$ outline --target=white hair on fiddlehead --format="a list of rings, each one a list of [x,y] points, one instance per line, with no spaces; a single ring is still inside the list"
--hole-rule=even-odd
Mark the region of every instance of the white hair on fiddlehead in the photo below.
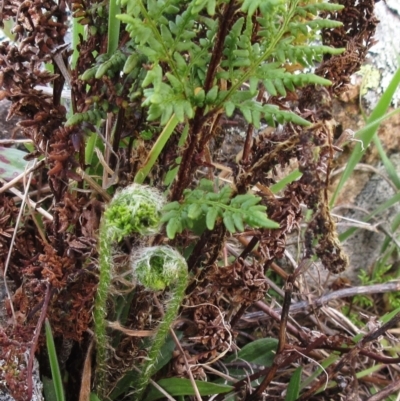
[[[155,189],[139,184],[133,184],[117,192],[114,196],[110,204],[105,211],[104,216],[107,231],[112,240],[120,241],[125,237],[133,233],[138,233],[143,235],[147,235],[157,233],[159,228],[161,215],[161,210],[165,203],[165,199],[162,194]]]

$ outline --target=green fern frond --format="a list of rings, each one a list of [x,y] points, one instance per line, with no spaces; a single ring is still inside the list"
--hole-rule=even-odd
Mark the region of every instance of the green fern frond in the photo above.
[[[184,193],[184,199],[181,203],[177,202],[173,202],[166,205],[163,209],[163,215],[160,221],[167,223],[166,230],[169,238],[173,239],[177,233],[181,233],[185,229],[192,229],[196,226],[205,226],[212,231],[218,219],[222,220],[228,231],[232,233],[245,231],[244,230],[246,224],[254,228],[279,228],[279,224],[269,219],[266,214],[266,207],[260,204],[261,198],[252,194],[238,195],[232,198],[233,189],[229,186],[223,186],[219,192],[213,192],[213,182],[203,179],[197,189],[193,190],[186,190]]]
[[[103,75],[113,73],[111,74],[117,73],[121,70],[124,65],[127,58],[127,56],[123,53],[121,51],[117,51],[106,61],[99,65],[99,66],[96,72],[95,77],[96,79],[100,79]]]
[[[344,7],[344,5],[332,3],[321,2],[319,3],[315,3],[298,5],[296,9],[296,14],[300,15],[302,17],[307,17],[307,14],[311,14],[315,16],[319,14],[318,13],[326,11],[327,12],[332,12],[341,11]]]
[[[97,124],[100,120],[105,118],[105,112],[99,109],[93,109],[95,110],[90,110],[86,112],[81,113],[77,113],[73,115],[69,118],[65,124],[66,127],[75,125],[79,124],[83,122],[88,122],[93,124]]]
[[[221,21],[214,13],[226,3],[222,0],[198,0],[183,2],[176,0],[138,0],[133,3],[126,0],[121,0],[122,12],[118,17],[124,24],[132,39],[132,50],[143,57],[142,64],[150,65],[141,85],[144,90],[140,91],[136,81],[135,88],[130,90],[130,99],[143,98],[142,107],[147,108],[147,121],[159,120],[163,127],[174,113],[180,122],[193,118],[197,107],[205,107],[205,113],[224,108],[229,116],[236,110],[241,111],[247,121],[259,126],[263,117],[270,123],[294,121],[305,122],[290,113],[264,107],[253,100],[262,84],[272,96],[286,96],[287,92],[309,84],[330,85],[328,81],[309,73],[295,74],[284,69],[289,64],[300,64],[305,67],[310,67],[321,61],[325,54],[338,54],[343,50],[316,45],[311,42],[321,29],[333,29],[341,24],[318,16],[321,12],[341,10],[341,5],[294,0],[243,0],[241,6],[241,14],[237,14],[223,43],[222,55],[214,81],[206,93],[204,86]],[[242,87],[247,82],[250,87],[248,93],[243,94]],[[219,80],[226,80],[228,89],[221,88]],[[138,58],[128,56],[134,68]]]

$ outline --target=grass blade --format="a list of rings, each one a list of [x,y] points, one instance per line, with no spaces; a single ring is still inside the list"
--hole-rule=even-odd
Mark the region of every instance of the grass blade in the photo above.
[[[376,135],[373,139],[374,144],[378,151],[380,157],[389,177],[394,185],[395,185],[397,189],[400,189],[400,179],[398,175],[395,167],[392,162],[387,156],[385,151],[382,145],[380,138]]]
[[[79,56],[78,45],[80,42],[80,35],[82,36],[81,37],[85,38],[85,33],[83,25],[80,24],[77,18],[72,18],[72,46],[73,52],[71,60],[71,67],[73,70],[76,66],[77,61]]]
[[[107,53],[110,57],[118,48],[120,29],[120,25],[121,21],[115,17],[121,12],[120,3],[115,0],[109,0],[109,9],[108,30],[108,34]]]
[[[56,395],[56,401],[65,401],[64,393],[61,374],[56,353],[55,346],[50,324],[47,318],[45,324],[46,342],[49,358],[52,375],[52,378]]]
[[[288,385],[285,401],[295,401],[299,396],[300,387],[300,383],[302,371],[302,367],[300,365],[294,372],[292,376]]]
[[[179,121],[175,115],[173,114],[161,133],[150,151],[144,164],[140,169],[135,176],[134,181],[136,183],[142,184],[147,176],[154,165],[158,157],[164,148],[168,140],[172,134]]]
[[[366,222],[370,220],[371,218],[380,213],[391,207],[396,203],[400,201],[400,192],[398,193],[397,193],[391,198],[385,202],[376,209],[362,220],[362,221]],[[356,227],[353,227],[341,234],[339,236],[340,241],[342,242],[352,235],[357,229]]]
[[[400,82],[400,67],[394,75],[392,80],[373,111],[367,121],[367,125],[356,133],[357,139],[361,140],[363,144],[357,143],[350,157],[339,183],[331,200],[331,206],[334,204],[338,196],[344,185],[352,173],[355,167],[364,154],[366,149],[374,137],[381,122],[395,114],[400,112],[400,107],[392,112],[385,115],[390,104],[393,96]]]
[[[194,390],[191,383],[189,379],[177,378],[170,378],[168,379],[163,379],[157,382],[161,387],[173,397],[189,395],[194,395]],[[211,383],[210,382],[196,381],[196,385],[201,395],[203,396],[219,394],[229,392],[233,390],[233,386]],[[153,401],[165,397],[160,391],[153,387],[152,387],[147,396],[145,401]]]
[[[275,184],[273,184],[270,188],[271,192],[275,194],[279,193],[282,190],[289,184],[294,181],[300,178],[303,174],[297,169],[293,171],[285,177]]]

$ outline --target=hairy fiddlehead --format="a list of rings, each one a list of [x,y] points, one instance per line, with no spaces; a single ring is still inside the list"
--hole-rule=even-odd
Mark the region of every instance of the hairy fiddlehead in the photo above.
[[[158,326],[145,362],[138,380],[134,384],[135,396],[137,400],[140,400],[146,388],[150,378],[155,372],[157,359],[166,336],[178,312],[180,306],[184,297],[188,278],[188,269],[185,259],[174,249],[168,246],[158,246],[154,247],[142,248],[132,253],[131,263],[133,274],[137,281],[147,289],[153,291],[160,291],[169,286],[168,297],[166,304],[165,313],[162,320]]]
[[[156,233],[160,223],[160,212],[164,202],[164,198],[155,190],[150,187],[134,184],[116,193],[105,211],[100,227],[99,240],[99,271],[100,269],[99,281],[94,309],[94,319],[97,348],[98,384],[101,389],[103,387],[104,373],[104,369],[107,356],[106,353],[107,346],[106,329],[106,303],[112,277],[112,257],[114,245],[125,237],[134,233],[145,235]]]

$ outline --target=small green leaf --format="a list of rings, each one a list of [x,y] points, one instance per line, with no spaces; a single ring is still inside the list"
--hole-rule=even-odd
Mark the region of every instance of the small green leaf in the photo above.
[[[254,205],[258,204],[260,202],[261,198],[254,196],[253,197],[242,204],[241,207],[246,210],[247,209]]]
[[[215,225],[216,220],[218,216],[218,209],[213,207],[214,208],[209,208],[206,217],[206,223],[207,227],[209,230],[213,230]]]
[[[245,107],[240,107],[240,111],[241,111],[245,119],[249,124],[252,123],[252,117],[251,110],[249,108]]]
[[[243,360],[249,363],[265,366],[267,367],[272,365],[278,344],[278,340],[274,338],[263,338],[251,342],[246,345],[236,354],[229,356],[226,360],[226,362],[231,362],[235,360]]]
[[[219,202],[220,200],[220,195],[219,193],[215,193],[211,192],[213,193],[207,193],[206,196],[205,194],[206,200],[215,202]]]
[[[140,58],[138,54],[136,53],[130,54],[125,63],[123,67],[123,73],[127,75],[133,71],[135,69],[139,62]]]
[[[203,105],[205,98],[205,93],[204,89],[200,88],[196,93],[194,97],[195,104],[200,106]]]
[[[219,197],[219,201],[224,204],[226,204],[230,203],[231,196],[232,192],[232,188],[228,185],[226,185],[220,190]]]
[[[219,89],[217,85],[210,89],[206,95],[206,102],[207,104],[211,104],[214,103],[217,98],[218,93],[218,89]]]
[[[169,220],[169,221],[166,228],[167,235],[169,239],[174,239],[176,234],[176,233],[180,233],[182,230],[182,225],[181,221],[179,217],[177,217]]]
[[[126,14],[120,14],[115,16],[123,22],[127,24],[135,24],[136,20],[131,16]]]
[[[196,220],[202,213],[202,205],[198,203],[194,203],[190,205],[188,209],[188,218],[192,220]]]
[[[258,110],[253,110],[252,115],[252,121],[255,128],[258,129],[260,128],[261,120],[261,112]]]
[[[84,81],[87,81],[95,77],[98,68],[97,64],[96,66],[90,68],[85,71],[79,78]]]
[[[267,218],[266,214],[260,211],[256,211],[246,216],[245,220],[249,225],[255,228],[259,227],[272,229],[281,227],[278,223],[271,220]]]
[[[256,212],[257,211],[265,212],[267,209],[267,207],[263,205],[255,205],[251,206],[251,207],[247,209],[247,212],[251,214],[252,213]]]
[[[233,198],[231,202],[231,206],[235,207],[239,207],[244,203],[247,201],[252,200],[256,197],[253,194],[249,193],[246,194],[243,194],[237,195]],[[261,199],[257,197],[258,201]]]
[[[259,80],[257,77],[250,77],[249,81],[250,87],[250,93],[253,93],[255,96],[257,93],[257,92]]]
[[[245,0],[242,5],[242,11],[247,12],[247,14],[251,17],[259,6],[261,1],[259,0]]]
[[[181,206],[179,202],[175,201],[170,203],[169,203],[164,206],[162,210],[164,212],[166,212],[172,210],[178,210],[180,207]]]
[[[294,372],[292,376],[288,385],[285,401],[296,401],[299,396],[300,387],[300,383],[302,371],[302,367],[300,365]]]
[[[235,104],[233,102],[227,101],[229,102],[226,102],[224,106],[225,106],[225,110],[227,117],[231,117],[233,115],[235,108]]]
[[[235,212],[237,213],[233,213],[232,217],[235,225],[239,232],[243,232],[244,230],[243,217],[241,213]]]
[[[184,122],[184,115],[185,117],[184,110],[184,106],[182,101],[177,101],[177,102],[173,104],[173,110],[175,114],[175,115],[179,122]],[[165,114],[167,115],[163,116],[162,122],[166,123],[169,119],[172,113],[167,113]]]
[[[236,231],[234,221],[232,215],[229,211],[228,211],[224,213],[223,220],[225,226],[230,233],[235,233]]]
[[[286,97],[287,93],[286,94],[286,90],[281,79],[280,80],[279,78],[274,80],[274,85],[278,92],[281,96]]]
[[[171,210],[169,211],[164,213],[161,218],[160,221],[162,223],[168,222],[170,220],[175,217],[179,216],[179,210]]]
[[[277,96],[277,92],[274,85],[273,84],[271,80],[267,79],[265,80],[264,81],[264,85],[266,89],[267,92],[272,96]]]
[[[216,0],[209,0],[207,6],[207,11],[208,15],[213,16],[214,16],[215,12],[216,4]]]
[[[198,188],[204,191],[211,192],[215,191],[214,190],[214,185],[212,181],[204,178],[202,180],[201,178]]]
[[[182,91],[183,86],[181,81],[172,74],[168,72],[167,71],[166,76],[167,78],[171,84],[173,88],[177,90]]]

